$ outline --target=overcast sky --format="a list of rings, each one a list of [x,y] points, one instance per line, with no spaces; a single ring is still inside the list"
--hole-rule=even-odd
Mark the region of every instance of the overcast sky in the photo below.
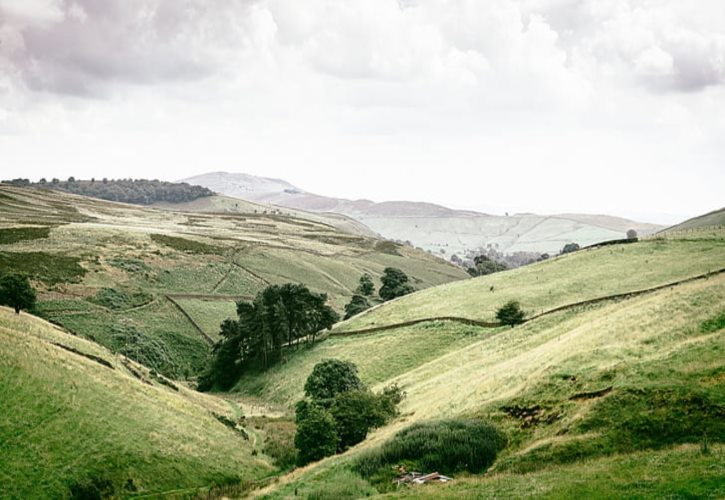
[[[608,213],[656,222],[671,222],[723,206],[725,179],[725,0],[11,0],[0,0],[0,177],[140,177],[173,180],[209,171],[223,170],[283,178],[310,192],[354,198],[423,200],[498,213],[505,211]]]

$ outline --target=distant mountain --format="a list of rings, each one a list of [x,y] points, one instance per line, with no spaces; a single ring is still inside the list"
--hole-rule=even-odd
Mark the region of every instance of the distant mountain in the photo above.
[[[712,227],[725,226],[725,207],[690,219],[661,231],[667,233],[698,229],[708,228]]]
[[[183,182],[204,186],[226,195],[312,212],[333,212],[353,217],[386,238],[410,242],[414,245],[449,257],[454,254],[462,256],[489,245],[504,253],[524,252],[557,253],[566,243],[575,242],[583,246],[613,239],[624,238],[627,230],[634,229],[641,235],[651,234],[663,228],[657,225],[637,222],[607,215],[565,214],[547,216],[532,214],[516,214],[508,216],[491,215],[472,211],[456,210],[430,203],[400,201],[376,202],[368,200],[351,200],[323,196],[307,192],[285,181],[244,174],[214,172],[184,179]]]

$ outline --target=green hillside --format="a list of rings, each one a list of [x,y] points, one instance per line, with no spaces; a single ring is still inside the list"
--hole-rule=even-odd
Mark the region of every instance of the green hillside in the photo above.
[[[86,340],[75,337],[53,325],[24,313],[18,316],[9,309],[0,307],[0,470],[0,498],[65,498],[72,488],[93,480],[110,482],[118,495],[125,495],[200,488],[216,484],[260,479],[274,472],[269,459],[254,451],[253,443],[218,421],[215,415],[233,417],[232,405],[220,399],[202,395],[154,375],[147,369]]]
[[[396,381],[408,394],[401,407],[401,417],[346,453],[293,473],[263,493],[273,497],[326,497],[353,497],[380,490],[381,485],[369,483],[353,470],[355,461],[413,423],[452,417],[485,418],[507,434],[509,444],[485,476],[460,476],[448,485],[428,485],[400,490],[391,497],[586,497],[638,496],[656,498],[666,494],[717,498],[725,494],[725,425],[725,361],[725,274],[717,273],[652,292],[565,309],[513,328],[484,328],[452,322],[433,321],[368,334],[332,335],[314,348],[290,354],[289,362],[256,378],[242,379],[236,389],[243,394],[256,394],[288,404],[301,396],[301,384],[317,360],[329,356],[357,362],[363,382],[378,388]],[[508,295],[545,310],[584,299],[654,287],[719,269],[725,261],[723,240],[651,241],[586,251],[521,269],[420,292],[384,305],[343,327],[381,325],[415,317],[430,317],[448,314],[489,320],[499,302],[489,297],[513,289]]]
[[[725,207],[687,220],[681,223],[668,228],[660,233],[666,235],[678,233],[684,233],[683,236],[688,235],[692,236],[704,231],[711,231],[722,230],[725,225]]]
[[[76,333],[121,353],[145,353],[143,361],[175,379],[196,375],[205,363],[221,322],[234,313],[235,301],[251,297],[268,285],[300,281],[315,291],[327,293],[332,306],[341,312],[364,272],[379,277],[387,265],[402,268],[413,280],[416,287],[422,288],[468,277],[462,270],[415,249],[341,231],[323,221],[264,211],[251,204],[238,213],[197,213],[155,209],[109,202],[54,191],[4,186],[0,186],[0,272],[11,270],[29,273],[39,291],[38,314]]]
[[[642,240],[635,244],[622,244],[584,250],[521,268],[476,278],[465,282],[452,283],[416,293],[364,313],[338,325],[337,331],[354,330],[437,316],[458,316],[477,320],[494,321],[496,309],[509,300],[518,300],[530,316],[562,305],[656,286],[725,268],[725,239],[679,240]]]

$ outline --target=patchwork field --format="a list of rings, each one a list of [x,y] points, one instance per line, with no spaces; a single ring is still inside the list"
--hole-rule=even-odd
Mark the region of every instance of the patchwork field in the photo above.
[[[363,272],[379,277],[386,266],[397,266],[410,275],[418,289],[468,277],[465,272],[441,260],[414,249],[352,233],[342,232],[317,214],[310,218],[269,210],[257,204],[242,204],[235,213],[196,213],[147,208],[103,201],[52,191],[4,186],[0,186],[0,267],[28,273],[40,292],[38,314],[115,351],[128,354],[145,353],[143,361],[173,378],[193,377],[205,365],[210,345],[217,337],[219,323],[234,314],[236,300],[248,299],[268,285],[289,282],[302,282],[315,291],[328,294],[330,302],[339,312],[349,300]]]

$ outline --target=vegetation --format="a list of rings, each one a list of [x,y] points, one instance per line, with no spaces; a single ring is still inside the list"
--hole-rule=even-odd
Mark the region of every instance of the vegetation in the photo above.
[[[152,234],[151,239],[155,242],[169,247],[179,251],[197,254],[210,254],[214,255],[224,253],[224,248],[222,247],[184,238],[177,237],[160,234]]]
[[[295,418],[297,429],[295,437],[295,445],[298,451],[298,461],[300,465],[319,460],[336,453],[339,439],[337,432],[335,420],[328,410],[313,402],[302,400],[296,405]]]
[[[502,325],[513,326],[524,323],[525,313],[521,308],[519,301],[509,301],[496,311],[496,318]]]
[[[375,293],[375,288],[372,276],[371,276],[367,272],[360,277],[359,284],[356,290],[357,294],[367,297],[371,296]]]
[[[137,291],[132,293],[112,288],[101,288],[94,297],[89,299],[90,302],[115,310],[122,310],[140,306],[149,302],[154,298],[151,295],[142,291]]]
[[[365,296],[355,294],[352,298],[350,302],[345,306],[345,314],[344,319],[348,319],[370,308],[371,305]]]
[[[360,456],[355,463],[355,469],[368,478],[389,479],[391,468],[396,465],[405,465],[407,469],[425,472],[437,471],[446,474],[452,474],[460,472],[481,473],[493,464],[497,455],[506,445],[506,439],[494,426],[486,422],[459,418],[438,421],[417,423],[399,432],[380,447]]]
[[[48,285],[52,285],[60,283],[74,283],[80,281],[87,271],[79,265],[80,258],[40,252],[0,252],[0,269],[11,269],[15,272],[30,276]]]
[[[386,301],[411,293],[413,289],[409,282],[408,276],[402,271],[396,268],[389,267],[384,270],[384,274],[381,278],[382,285],[379,291],[380,298]]]
[[[297,433],[295,439],[300,464],[305,464],[342,451],[364,440],[370,430],[380,427],[397,414],[397,406],[403,399],[405,395],[397,385],[389,386],[379,394],[372,393],[360,382],[355,364],[345,361],[330,359],[317,363],[305,384],[305,393],[311,399],[299,401],[296,406]]]
[[[720,268],[725,260],[725,238],[696,240],[648,240],[593,249],[500,273],[423,290],[356,317],[336,327],[333,331],[344,331],[397,323],[423,318],[455,316],[494,322],[497,309],[504,303],[513,300],[519,301],[523,309],[532,315],[567,304],[615,294],[644,289],[707,273]]]
[[[580,245],[576,243],[572,242],[573,243],[569,243],[565,244],[560,253],[563,254],[571,253],[576,251],[580,249]]]
[[[2,446],[2,495],[11,498],[68,498],[72,492],[90,491],[89,485],[107,486],[109,481],[117,497],[133,493],[164,497],[163,491],[198,488],[226,480],[257,480],[274,471],[264,456],[253,456],[251,443],[216,420],[211,413],[226,414],[231,410],[226,402],[190,391],[181,386],[174,390],[156,381],[145,367],[121,359],[96,344],[64,332],[56,327],[30,315],[17,316],[7,309],[0,308],[0,442]],[[126,486],[131,484],[137,491],[131,493]]]
[[[307,379],[304,386],[305,395],[314,401],[321,402],[331,400],[339,394],[362,389],[363,385],[359,378],[357,366],[353,362],[336,359],[326,359],[316,364]]]
[[[66,182],[55,179],[50,182],[43,180],[37,183],[32,183],[27,179],[18,179],[1,181],[4,183],[20,187],[37,187],[62,191],[111,201],[147,205],[157,202],[164,202],[179,203],[191,201],[204,197],[213,196],[213,192],[207,188],[185,183],[175,183],[156,180],[134,179],[110,179],[82,181],[70,177]]]
[[[5,305],[13,308],[16,314],[20,313],[21,309],[26,310],[31,310],[35,307],[36,301],[36,294],[27,277],[27,276],[16,274],[7,274],[0,277],[0,305]]]
[[[626,234],[627,239],[630,240],[636,240],[638,239],[638,235],[637,231],[633,229],[629,229]]]
[[[468,272],[472,277],[481,276],[496,273],[508,269],[508,265],[496,261],[484,255],[479,255],[474,258],[475,267],[469,267]]]
[[[301,341],[314,344],[317,333],[332,326],[339,318],[336,312],[326,304],[327,295],[313,293],[305,285],[286,284],[269,286],[258,294],[252,303],[240,302],[237,305],[238,320],[226,320],[221,324],[221,339],[214,348],[214,356],[209,372],[200,385],[203,390],[216,386],[228,389],[247,370],[253,369],[264,370],[281,361],[283,347],[298,347]]]
[[[0,229],[0,244],[11,244],[19,242],[36,240],[37,239],[43,239],[48,237],[50,233],[50,227],[12,227],[10,228],[4,228]]]

